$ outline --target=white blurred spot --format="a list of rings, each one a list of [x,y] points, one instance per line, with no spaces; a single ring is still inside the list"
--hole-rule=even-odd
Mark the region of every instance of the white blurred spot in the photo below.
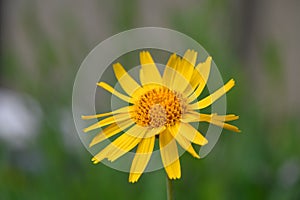
[[[10,146],[14,148],[20,148],[25,147],[28,141],[34,139],[39,129],[42,116],[42,112],[40,107],[38,103],[33,98],[28,95],[21,94],[7,89],[0,89],[0,139],[6,142]]]
[[[285,162],[280,168],[278,174],[278,180],[280,185],[285,188],[289,188],[296,184],[299,179],[300,181],[300,166],[298,161],[294,159],[293,159]]]

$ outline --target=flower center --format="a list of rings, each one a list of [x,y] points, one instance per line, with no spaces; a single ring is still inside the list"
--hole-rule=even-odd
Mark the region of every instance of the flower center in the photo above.
[[[132,117],[138,125],[151,127],[156,128],[164,125],[169,126],[173,125],[180,120],[181,116],[186,110],[186,106],[185,99],[183,99],[182,95],[176,92],[174,92],[169,89],[165,87],[160,87],[151,90],[142,95],[135,105],[135,112],[133,112]]]

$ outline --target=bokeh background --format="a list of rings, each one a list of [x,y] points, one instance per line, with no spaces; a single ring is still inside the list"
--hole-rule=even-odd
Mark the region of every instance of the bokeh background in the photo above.
[[[1,5],[1,57],[0,80],[0,199],[159,199],[166,199],[165,170],[144,174],[137,184],[127,183],[128,174],[111,169],[102,164],[94,165],[90,162],[91,156],[81,143],[74,127],[71,109],[72,87],[76,72],[85,56],[101,41],[119,32],[132,28],[146,26],[156,26],[169,28],[185,33],[201,43],[212,56],[225,80],[234,77],[238,85],[227,95],[228,105],[228,112],[240,115],[240,120],[234,123],[243,131],[240,135],[225,130],[215,148],[207,157],[199,161],[186,154],[181,157],[182,169],[182,178],[174,183],[176,199],[268,199],[273,200],[300,199],[300,78],[300,41],[300,1],[296,0],[224,0],[182,0],[170,1],[164,0],[90,1],[70,0],[2,0]]]

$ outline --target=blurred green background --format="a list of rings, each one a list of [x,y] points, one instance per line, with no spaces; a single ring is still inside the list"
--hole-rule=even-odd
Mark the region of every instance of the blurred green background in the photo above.
[[[81,143],[74,127],[71,108],[72,88],[76,73],[83,59],[97,44],[112,35],[131,28],[146,26],[158,26],[172,29],[185,33],[201,43],[212,56],[225,80],[233,77],[238,85],[227,95],[228,104],[228,112],[240,115],[240,120],[234,123],[242,129],[242,135],[225,131],[212,152],[204,159],[198,160],[185,153],[181,158],[182,170],[182,178],[174,183],[176,199],[268,199],[273,200],[300,199],[300,91],[299,43],[300,27],[300,1],[262,0],[245,1],[229,0],[190,0],[182,1],[152,0],[104,1],[56,0],[52,1],[40,0],[1,0],[1,57],[0,80],[0,199],[150,199],[166,199],[165,170],[144,174],[137,184],[127,183],[128,174],[111,169],[102,164],[94,165],[90,162],[91,156]]]

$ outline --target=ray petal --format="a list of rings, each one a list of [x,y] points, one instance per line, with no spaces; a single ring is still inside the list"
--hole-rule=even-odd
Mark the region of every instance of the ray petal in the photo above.
[[[112,115],[123,113],[130,112],[133,110],[133,106],[127,106],[123,107],[119,109],[115,110],[111,112],[104,113],[93,115],[84,115],[80,117],[85,120],[90,119],[94,119],[103,117],[107,116]]]
[[[181,120],[183,122],[187,123],[194,122],[198,122],[202,121],[203,122],[207,122],[213,124],[222,128],[236,132],[240,132],[239,128],[235,126],[224,122],[231,121],[239,119],[239,116],[237,116],[233,114],[226,115],[208,114],[200,114],[196,112],[191,112],[193,113],[188,113],[184,114]]]
[[[155,140],[155,136],[153,136],[148,138],[142,139],[142,140],[139,144],[134,158],[131,166],[129,178],[129,182],[133,182],[131,183],[137,182],[140,177],[144,171],[151,157],[152,152],[154,147]]]
[[[177,145],[175,140],[167,128],[165,131],[160,134],[159,141],[160,151],[163,164],[166,172],[170,180],[171,179],[179,179],[181,176],[180,162],[179,159]]]
[[[231,80],[227,82],[224,86],[220,88],[212,94],[206,97],[198,102],[189,105],[188,108],[194,110],[201,109],[205,108],[209,106],[217,100],[222,96],[228,92],[235,84],[234,80],[232,78]]]
[[[126,102],[133,103],[135,102],[129,97],[119,92],[106,83],[105,82],[101,82],[96,84],[100,87],[101,87],[117,97]]]
[[[178,134],[179,130],[178,129],[178,125],[174,125],[176,126],[172,126],[169,128],[170,132],[172,135],[180,145],[181,147],[190,153],[193,157],[200,158],[198,154],[195,151],[190,141],[185,138],[185,137],[180,134]]]
[[[212,119],[214,119],[220,121],[227,121],[225,122],[229,121],[233,121],[239,119],[239,116],[237,116],[233,114],[225,115],[221,115],[213,114],[211,115]]]
[[[178,61],[179,59],[179,58],[175,53],[171,55],[166,65],[163,76],[163,84],[167,87],[171,89],[175,89],[171,86],[173,86],[173,83],[174,77],[176,73],[175,69]]]
[[[133,96],[132,95],[137,89],[141,89],[140,85],[129,75],[120,63],[117,63],[113,65],[114,72],[117,79],[121,86],[124,90],[129,96]]]
[[[131,150],[141,141],[141,138],[137,138],[133,137],[132,136],[125,133],[114,141],[112,145],[115,147],[110,151],[109,152],[107,156],[107,159],[112,162]]]
[[[134,121],[132,120],[128,120],[117,123],[114,123],[110,125],[104,129],[94,137],[89,146],[91,147],[103,141],[104,140],[109,138],[123,131],[127,128],[133,124],[134,124]]]
[[[202,77],[196,68],[193,71],[193,73],[189,83],[190,85],[190,87],[187,87],[184,92],[184,94],[186,94],[188,96],[196,89],[199,84],[203,84],[204,82],[203,78]]]
[[[196,144],[200,145],[204,145],[208,143],[207,139],[197,130],[191,125],[187,123],[180,123],[179,128],[179,134],[180,134],[190,141]]]
[[[197,122],[204,121],[209,122],[212,120],[222,121],[226,122],[229,121],[233,121],[239,119],[239,116],[237,116],[233,114],[223,115],[213,114],[209,114],[199,113],[194,111],[190,111],[190,112],[184,114],[182,117],[181,121],[186,123],[193,122]]]
[[[131,118],[129,114],[130,113],[121,113],[123,114],[118,114],[101,120],[98,122],[97,122],[90,126],[84,129],[83,131],[86,132],[99,128],[103,127],[107,125],[109,125],[113,123],[118,122],[125,120],[130,120]]]
[[[191,86],[198,86],[196,90],[192,93],[189,94],[191,94],[188,99],[188,102],[191,102],[195,100],[202,92],[207,82],[210,72],[211,67],[212,57],[209,56],[204,63],[200,63],[196,66],[194,74],[192,77],[191,82]],[[188,93],[187,90],[186,92]]]
[[[193,50],[187,50],[184,55],[183,59],[177,62],[176,69],[177,74],[176,72],[173,82],[173,87],[176,88],[177,91],[182,92],[187,88],[191,88],[189,84],[194,71],[194,67],[197,57],[197,52],[196,52]]]
[[[197,112],[193,111],[189,111],[191,112],[185,113],[183,114],[181,118],[181,122],[188,123],[193,122],[197,122],[202,121],[202,118],[203,117],[200,117],[201,114]],[[207,121],[205,120],[203,120],[203,121]]]
[[[153,128],[149,128],[144,137],[145,138],[151,137],[160,133],[161,132],[162,132],[167,128],[164,126],[160,126],[162,127]]]
[[[147,129],[149,128],[141,126],[137,124],[134,125],[136,126],[134,126],[130,129],[126,131],[127,134],[133,137],[140,138],[138,137],[144,138],[145,136],[145,134],[141,134],[141,132],[145,132],[149,130]]]
[[[227,123],[225,123],[221,121],[215,120],[213,120],[208,123],[210,123],[225,129],[236,132],[241,132],[238,127],[235,126]]]
[[[140,80],[143,86],[144,85],[152,83],[161,84],[162,84],[162,79],[160,73],[157,68],[152,58],[150,53],[147,51],[142,51],[140,54],[140,61],[141,65],[140,76]]]
[[[100,162],[104,159],[106,158],[110,161],[112,162],[114,161],[123,155],[128,152],[132,149],[141,141],[142,137],[138,137],[138,138],[132,136],[126,133],[124,133],[119,137],[102,150],[96,155],[93,157],[92,161],[96,164]],[[145,128],[144,131],[140,132],[140,136],[141,135],[145,134],[146,130]],[[130,128],[133,129],[133,128],[134,127]]]

